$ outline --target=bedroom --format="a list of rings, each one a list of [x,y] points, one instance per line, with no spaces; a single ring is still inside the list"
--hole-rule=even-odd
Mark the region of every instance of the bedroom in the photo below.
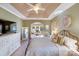
[[[1,4],[0,2],[0,19],[5,20],[11,21],[17,23],[11,28],[16,29],[16,33],[13,33],[9,31],[9,33],[3,34],[2,35],[1,28],[0,26],[0,46],[1,50],[0,51],[0,55],[5,55],[5,56],[9,55],[10,56],[15,55],[12,53],[16,53],[16,50],[17,52],[20,46],[21,48],[22,41],[27,42],[26,46],[24,46],[25,50],[23,52],[22,49],[19,53],[25,52],[24,53],[24,55],[27,56],[79,56],[78,47],[79,49],[79,26],[78,28],[79,22],[78,24],[79,20],[78,21],[79,17],[79,15],[78,17],[79,13],[78,12],[79,8],[79,4],[77,3],[5,3]],[[18,54],[15,56],[19,56]],[[1,22],[0,24],[1,26]],[[8,27],[7,25],[6,27]],[[14,36],[14,40],[13,38]],[[4,54],[3,52],[4,50]],[[14,46],[11,46],[12,45]]]

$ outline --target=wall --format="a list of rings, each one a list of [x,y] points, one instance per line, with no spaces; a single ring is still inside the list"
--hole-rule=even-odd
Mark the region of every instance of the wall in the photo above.
[[[22,22],[21,19],[16,16],[1,8],[0,8],[0,19],[3,19],[3,20],[13,21],[13,22],[16,22],[16,25],[17,25],[17,33],[15,33],[13,34],[13,33],[9,34],[8,35],[6,34],[6,35],[3,35],[0,37],[0,43],[1,45],[0,45],[1,49],[0,49],[0,55],[3,55],[3,56],[6,55],[7,56],[7,55],[11,55],[16,49],[20,47],[20,39],[21,39],[21,27],[22,25],[21,24],[22,24]],[[4,51],[3,53],[2,51]],[[4,46],[6,46],[4,47]],[[2,41],[2,42],[1,42]],[[5,45],[4,44],[5,44]],[[6,48],[5,48],[6,47]]]
[[[4,35],[0,37],[0,56],[9,56],[10,55],[14,52],[15,52],[16,49],[20,47],[20,36],[19,38],[20,34],[18,33],[15,34],[14,32],[13,34],[7,35],[7,33],[4,37]]]
[[[53,23],[53,22],[57,21],[56,22],[60,21],[63,17],[63,16],[67,15],[71,17],[71,22],[72,22],[69,28],[67,29],[74,33],[78,36],[79,36],[79,4],[76,4],[70,8],[56,17],[55,18],[51,20],[51,27]],[[51,28],[51,29],[52,29],[53,28]]]
[[[0,9],[0,19],[12,21],[16,22],[17,26],[17,32],[20,32],[21,30],[21,19],[14,15],[5,10],[1,8]]]
[[[29,27],[32,23],[36,22],[40,22],[44,24],[49,24],[50,26],[50,21],[48,20],[24,20],[22,24],[23,27]]]
[[[25,20],[22,22],[22,26],[25,27],[29,27],[29,30],[31,25],[31,24],[35,22],[40,22],[45,25],[46,24],[47,24],[51,27],[50,21],[48,20]],[[51,28],[50,29],[51,31]]]

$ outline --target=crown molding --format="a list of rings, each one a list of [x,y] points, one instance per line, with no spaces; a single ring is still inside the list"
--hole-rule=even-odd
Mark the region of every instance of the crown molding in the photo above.
[[[4,9],[13,14],[22,19],[26,19],[27,18],[23,15],[16,9],[9,3],[2,3],[1,5],[0,3],[0,7]]]
[[[55,11],[50,14],[48,18],[51,19],[52,19],[58,15],[63,12],[65,11],[74,5],[76,3],[63,3],[59,5],[60,6],[56,8]],[[57,15],[57,11],[58,12],[60,13],[58,13]],[[62,11],[60,12],[59,11]]]
[[[74,5],[76,3],[63,3],[58,6],[55,10],[55,11],[50,14],[48,18],[29,18],[25,16],[21,13],[9,3],[2,3],[1,5],[0,3],[0,7],[15,15],[20,18],[24,20],[50,20],[54,18],[55,17],[61,13],[56,14],[58,13],[57,12],[62,10],[61,14],[63,12]],[[29,5],[29,4],[28,3],[28,5]]]
[[[27,19],[22,19],[25,20],[51,20],[48,18],[25,18]]]

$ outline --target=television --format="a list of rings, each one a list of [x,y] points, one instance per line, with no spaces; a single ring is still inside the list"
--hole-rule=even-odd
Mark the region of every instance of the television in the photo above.
[[[16,33],[16,22],[4,20],[0,19],[0,36],[1,34],[12,33]]]

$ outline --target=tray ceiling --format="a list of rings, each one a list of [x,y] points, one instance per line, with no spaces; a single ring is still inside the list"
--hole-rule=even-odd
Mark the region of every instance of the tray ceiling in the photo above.
[[[29,18],[48,18],[51,13],[61,4],[59,3],[43,3],[41,4],[42,8],[46,9],[43,11],[39,10],[37,15],[34,11],[26,11],[32,8],[31,6],[26,3],[12,3],[11,5],[14,7],[21,13],[25,16]],[[33,3],[33,5],[34,5],[34,4]]]
[[[32,11],[27,11],[30,10],[32,8],[32,6],[35,6],[35,4],[37,4],[37,3],[2,3],[2,4],[0,4],[0,7],[17,16],[20,18],[24,20],[50,20],[52,19],[69,8],[72,7],[75,3],[40,3],[42,8],[46,9],[42,11],[42,10],[38,10],[38,14],[35,12],[35,10],[32,10]],[[33,5],[31,6],[31,5]]]

